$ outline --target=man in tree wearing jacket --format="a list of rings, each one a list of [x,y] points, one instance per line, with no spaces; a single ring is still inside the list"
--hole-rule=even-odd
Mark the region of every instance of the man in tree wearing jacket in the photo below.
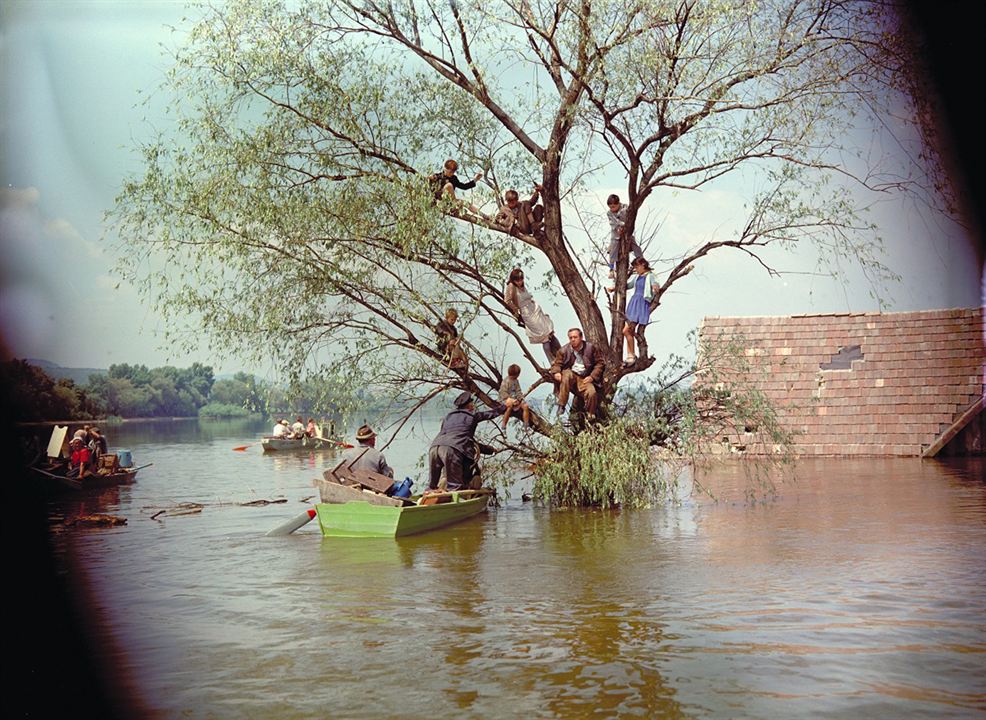
[[[569,394],[573,393],[583,401],[586,413],[590,416],[595,416],[599,401],[597,387],[601,382],[604,369],[604,360],[592,344],[584,340],[581,329],[573,328],[568,331],[569,343],[561,348],[555,355],[555,359],[549,371],[556,382],[560,384],[558,395],[559,416],[566,409]]]

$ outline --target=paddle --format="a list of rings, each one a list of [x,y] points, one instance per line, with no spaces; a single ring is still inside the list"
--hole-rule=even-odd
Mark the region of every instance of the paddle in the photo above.
[[[231,450],[235,451],[244,451],[248,448],[260,443],[263,441],[260,441],[252,443],[242,446],[236,447]]]
[[[354,445],[340,441],[332,439],[316,436],[315,440],[316,439],[327,443],[334,444],[341,447],[346,449],[350,449],[354,447]]]
[[[315,424],[315,433],[313,438],[331,444],[335,444],[345,449],[350,449],[354,447],[353,445],[340,441],[323,437],[321,435],[321,427]]]

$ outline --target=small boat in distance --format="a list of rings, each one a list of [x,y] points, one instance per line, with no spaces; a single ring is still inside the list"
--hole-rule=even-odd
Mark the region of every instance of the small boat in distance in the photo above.
[[[299,438],[265,437],[260,441],[264,452],[278,452],[302,450],[306,451],[317,450],[333,450],[341,444],[337,441],[326,438],[313,438],[305,437]]]

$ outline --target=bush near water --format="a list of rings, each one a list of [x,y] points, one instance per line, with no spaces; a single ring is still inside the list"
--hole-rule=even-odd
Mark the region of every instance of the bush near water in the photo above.
[[[295,404],[284,390],[259,382],[254,376],[240,372],[229,378],[216,380],[211,366],[195,363],[186,369],[167,366],[149,368],[145,365],[113,364],[105,374],[91,374],[87,383],[80,384],[71,379],[51,377],[46,371],[21,358],[0,362],[0,385],[7,387],[13,416],[20,421],[82,420],[100,418],[171,417],[243,417],[287,408],[299,412],[307,411],[303,404]]]

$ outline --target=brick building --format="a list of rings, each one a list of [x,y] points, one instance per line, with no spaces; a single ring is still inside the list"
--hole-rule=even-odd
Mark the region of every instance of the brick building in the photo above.
[[[774,317],[705,317],[699,334],[707,343],[730,338],[737,340],[754,369],[746,379],[762,390],[777,409],[783,426],[796,432],[795,451],[804,455],[932,456],[938,454],[983,454],[986,450],[984,308],[975,308],[896,313],[852,313]],[[729,438],[734,447],[744,447],[750,439],[740,432]],[[758,452],[753,444],[747,451]]]

